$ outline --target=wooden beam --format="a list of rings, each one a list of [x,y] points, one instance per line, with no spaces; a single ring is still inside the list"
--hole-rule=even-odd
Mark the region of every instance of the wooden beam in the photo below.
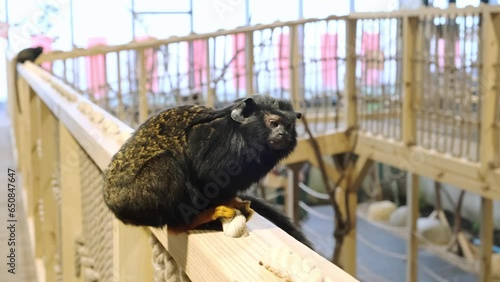
[[[302,26],[298,25],[291,25],[290,28],[290,40],[289,44],[290,48],[289,59],[289,66],[290,70],[289,79],[290,95],[295,112],[296,111],[301,112],[301,102],[302,96],[301,85],[301,68],[302,56],[301,47],[302,45],[300,41],[302,40],[301,32]]]
[[[497,113],[500,109],[497,109],[499,96],[499,81],[498,77],[500,74],[498,68],[500,64],[500,14],[493,14],[490,12],[484,11],[481,19],[482,27],[481,42],[482,48],[481,52],[482,62],[482,72],[480,77],[480,81],[482,100],[481,104],[480,151],[481,172],[484,177],[486,171],[499,165],[499,156],[498,129],[496,125],[496,117]]]
[[[284,281],[259,264],[271,253],[274,247],[285,246],[303,259],[309,259],[321,273],[331,281],[348,282],[357,280],[318,254],[302,244],[258,214],[254,214],[247,224],[250,235],[246,237],[234,238],[226,236],[221,232],[209,232],[201,230],[195,230],[179,235],[168,235],[165,231],[152,228],[152,232],[183,269],[192,281]]]
[[[480,176],[480,164],[468,161],[445,154],[441,154],[434,151],[424,149],[418,146],[408,147],[404,146],[403,143],[385,139],[379,136],[375,136],[371,134],[359,133],[358,142],[354,150],[357,155],[364,155],[375,161],[384,163],[394,167],[424,176],[440,182],[456,186],[468,191],[478,194],[490,199],[500,200],[500,188],[497,184],[500,183],[500,169],[488,171],[485,177]]]
[[[347,19],[346,22],[346,34],[347,38],[346,47],[346,69],[345,78],[346,108],[346,125],[348,130],[357,128],[358,121],[357,120],[357,104],[356,81],[356,39],[357,21],[353,19]]]
[[[304,163],[295,163],[288,165],[288,174],[287,172],[288,182],[286,187],[285,196],[285,214],[296,224],[298,224],[300,219],[299,214],[299,208],[298,204],[300,199],[299,200],[300,191],[299,184],[300,180],[299,178],[300,170]]]
[[[243,33],[245,34],[245,78],[246,96],[250,96],[250,95],[254,94],[254,42],[253,38],[254,32],[252,31]]]
[[[152,250],[150,246],[150,233],[149,229],[124,224],[116,218],[113,218],[113,281],[110,282],[133,281],[153,281],[154,272],[152,262]]]
[[[321,152],[326,155],[332,155],[346,152],[350,150],[350,144],[345,132],[338,131],[334,132],[326,133],[323,135],[315,137]],[[289,164],[293,163],[309,161],[315,158],[314,151],[307,138],[299,138],[297,147],[294,151],[288,158],[283,161],[284,164]]]
[[[61,254],[63,277],[63,281],[83,281],[83,274],[78,279],[76,275],[75,262],[75,239],[82,234],[82,215],[80,171],[80,165],[78,151],[81,150],[77,142],[66,128],[61,120],[59,120],[59,144],[60,168],[61,204],[61,209],[65,211],[61,215],[61,244],[62,250]]]
[[[487,282],[492,281],[491,256],[492,254],[493,240],[493,230],[494,226],[493,219],[493,203],[491,199],[487,199],[483,197],[481,199],[481,216],[480,235],[481,245],[480,243],[479,266],[479,281],[483,282]]]
[[[416,113],[414,107],[416,98],[415,95],[415,90],[416,86],[413,82],[415,78],[414,68],[415,48],[418,24],[418,18],[414,17],[403,17],[403,29],[402,33],[403,39],[403,56],[402,60],[403,92],[402,132],[402,137],[403,143],[407,146],[413,146],[416,142]]]
[[[210,107],[214,107],[215,106],[216,98],[216,92],[215,94],[216,85],[212,85],[211,68],[212,67],[210,58],[210,41],[208,38],[205,42],[206,46],[206,55],[205,53],[206,59],[205,63],[206,65],[206,74],[207,91],[206,106]]]
[[[407,266],[406,281],[411,282],[417,282],[418,258],[418,246],[417,227],[416,223],[419,216],[419,176],[411,172],[410,178],[411,178],[407,193],[407,203],[409,211],[408,216],[408,226],[407,255]]]
[[[142,123],[148,118],[149,114],[149,109],[147,93],[146,85],[147,81],[147,74],[145,56],[145,49],[136,50],[137,54],[138,62],[138,71],[137,75],[138,81],[138,86],[139,94],[138,92],[139,106],[139,118],[138,123]]]

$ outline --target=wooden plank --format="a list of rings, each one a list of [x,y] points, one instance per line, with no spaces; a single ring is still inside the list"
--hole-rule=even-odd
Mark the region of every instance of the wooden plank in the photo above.
[[[491,256],[492,254],[493,238],[493,230],[494,226],[493,219],[493,203],[491,199],[487,199],[483,197],[481,199],[481,214],[480,237],[481,243],[480,247],[479,262],[479,281],[483,282],[487,282],[492,281]]]
[[[150,230],[124,224],[114,217],[113,222],[113,282],[130,281],[154,281],[153,277],[154,275],[152,260],[152,250],[149,242],[150,238]]]
[[[349,219],[349,223],[351,227],[348,233],[345,235],[339,259],[339,262],[343,269],[345,271],[354,277],[358,276],[357,275],[357,227],[357,215],[358,199],[357,192],[350,189],[337,189],[336,197],[342,212],[344,218],[346,218],[346,207],[343,201],[344,201],[345,193],[348,193],[347,198],[349,205],[348,207],[350,216]],[[351,187],[350,184],[352,180],[348,178],[347,182],[348,187]]]
[[[192,281],[283,281],[258,263],[264,260],[274,247],[285,246],[303,259],[308,259],[331,281],[358,281],[318,254],[294,239],[258,214],[254,215],[247,223],[249,231],[249,236],[238,238],[233,238],[226,236],[221,232],[210,232],[199,230],[191,231],[187,234],[175,235],[167,235],[164,230],[150,229],[153,233],[184,270]]]
[[[38,226],[42,231],[42,240],[36,243],[43,245],[43,255],[45,266],[45,273],[46,281],[56,281],[56,255],[58,255],[58,240],[60,239],[59,228],[59,215],[57,203],[55,199],[52,185],[53,174],[58,167],[57,162],[58,151],[55,133],[58,125],[57,121],[48,108],[41,102],[40,109],[41,132],[39,148],[41,151],[41,156],[39,164],[40,168],[40,186],[36,188],[41,190],[39,192],[39,198],[43,204],[40,208],[44,210],[38,211],[39,216],[43,216],[42,226]]]
[[[482,16],[481,20],[482,26],[481,43],[482,47],[481,54],[482,59],[481,87],[482,100],[481,104],[480,151],[481,173],[485,175],[486,171],[498,165],[499,158],[498,137],[498,129],[496,126],[496,116],[499,109],[497,109],[498,103],[498,84],[499,80],[498,65],[500,65],[500,14],[493,15],[491,12],[485,11]]]
[[[295,111],[301,112],[301,101],[302,97],[301,92],[301,66],[302,58],[301,45],[300,41],[304,38],[301,35],[301,31],[302,27],[298,25],[291,25],[290,28],[289,44],[290,48],[289,59],[290,69],[289,78],[290,96],[293,107]]]
[[[78,154],[79,146],[77,142],[65,126],[61,120],[59,120],[59,143],[60,165],[61,208],[64,212],[61,215],[61,246],[62,250],[61,255],[61,259],[63,263],[63,281],[83,281],[83,274],[77,279],[75,265],[75,239],[82,235],[82,210],[80,182],[80,164]]]
[[[206,75],[207,89],[207,93],[206,106],[212,107],[216,106],[215,105],[216,100],[215,85],[212,85],[211,70],[211,66],[212,68],[210,57],[211,59],[210,52],[210,43],[209,39],[207,39],[205,45],[206,43],[206,62],[205,60],[206,66]]]
[[[356,75],[356,39],[357,21],[352,19],[346,20],[346,37],[347,35],[346,44],[346,70],[345,77],[346,109],[346,125],[348,130],[351,129],[357,128],[358,123],[357,118]]]
[[[417,282],[418,262],[418,246],[417,227],[416,223],[419,216],[419,176],[413,173],[410,176],[411,179],[407,194],[407,203],[409,211],[408,218],[407,222],[408,222],[407,258],[407,266],[406,281],[413,282]]]
[[[299,213],[299,208],[298,204],[300,199],[299,198],[300,193],[299,182],[300,182],[299,178],[300,170],[304,163],[296,163],[288,165],[288,169],[287,176],[288,180],[285,192],[285,214],[296,224],[298,224],[300,220]]]
[[[137,75],[138,79],[139,99],[139,123],[142,123],[148,118],[149,114],[148,110],[149,110],[148,100],[147,93],[146,85],[147,79],[147,74],[145,58],[145,49],[136,50],[138,59],[138,65],[139,67]]]
[[[252,31],[248,31],[250,32],[245,32],[245,72],[246,70],[245,79],[246,95],[249,96],[253,94],[254,94],[254,42],[253,38],[254,32]]]
[[[415,66],[414,62],[415,52],[415,48],[418,24],[418,18],[414,17],[403,17],[403,29],[402,33],[403,39],[402,64],[403,92],[402,127],[402,137],[403,143],[407,146],[415,145],[416,141],[416,114],[414,106],[416,98],[415,95],[415,90],[416,86],[413,82],[415,78],[415,72],[414,74]]]
[[[380,162],[430,178],[440,182],[456,186],[491,199],[500,199],[500,186],[498,185],[500,178],[500,170],[489,170],[485,177],[481,176],[479,172],[480,168],[479,164],[442,154],[416,146],[410,147],[406,147],[400,142],[392,141],[371,135],[372,134],[359,133],[358,142],[354,150],[356,154],[366,156],[372,160]]]

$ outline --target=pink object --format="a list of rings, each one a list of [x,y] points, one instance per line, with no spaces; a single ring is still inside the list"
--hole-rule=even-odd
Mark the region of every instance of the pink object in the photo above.
[[[438,63],[439,71],[443,71],[444,70],[445,62],[445,56],[449,54],[446,54],[446,43],[445,39],[441,38],[439,38],[437,43],[438,53],[439,58],[438,59]],[[461,62],[461,57],[456,55],[460,54],[460,43],[458,40],[454,42],[455,48],[455,54],[454,59],[456,67],[461,67],[462,61]]]
[[[366,57],[371,60],[377,58],[377,54],[379,54],[382,52],[379,46],[380,34],[376,33],[364,32],[362,35],[362,55]],[[382,72],[379,68],[378,69],[379,65],[371,61],[362,63],[362,75],[365,81],[366,85],[373,86],[378,84]]]
[[[95,55],[86,58],[87,68],[87,87],[89,90],[90,95],[92,95],[94,99],[98,99],[104,97],[106,94],[105,90],[106,82],[106,72],[105,59],[104,55]],[[88,41],[87,48],[91,48],[91,47],[107,45],[107,38],[97,37],[95,38],[89,38]]]
[[[321,37],[321,58],[326,58],[326,60],[322,61],[322,79],[323,87],[330,88],[337,88],[337,62],[335,58],[337,55],[337,34],[323,34]]]
[[[233,36],[233,56],[236,56],[232,63],[233,75],[234,75],[233,79],[235,86],[237,90],[246,90],[246,80],[245,73],[246,75],[245,55],[245,33],[239,33],[234,35]]]
[[[282,33],[284,34],[280,34],[278,41],[278,55],[278,71],[277,69],[278,76],[279,86],[284,89],[289,89],[290,63],[290,59],[289,57],[290,53],[289,42],[289,34]]]
[[[201,39],[199,40],[195,40],[192,42],[193,46],[193,58],[191,58],[193,63],[189,65],[189,73],[193,73],[194,77],[194,84],[193,86],[195,91],[200,91],[203,85],[203,82],[206,82],[206,71],[207,51],[207,47],[206,40]],[[189,44],[188,46],[188,55],[189,53]]]
[[[40,35],[32,35],[31,38],[31,46],[29,47],[37,47],[41,46],[43,49],[43,53],[50,52],[52,49],[53,38],[44,35],[38,34]],[[52,71],[52,63],[50,62],[46,62],[41,64],[42,68],[48,71]]]
[[[146,70],[148,74],[146,85],[146,89],[149,89],[153,93],[159,93],[158,80],[158,70],[156,66],[157,57],[157,52],[153,48],[149,48],[144,51]],[[143,36],[141,37],[135,37],[137,42],[152,40],[157,38],[150,36]]]

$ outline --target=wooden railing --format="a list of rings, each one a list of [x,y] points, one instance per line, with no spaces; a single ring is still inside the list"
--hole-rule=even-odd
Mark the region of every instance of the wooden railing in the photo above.
[[[477,8],[426,9],[385,13],[352,14],[348,16],[275,23],[160,40],[152,40],[117,46],[105,46],[44,54],[36,63],[51,62],[50,73],[61,80],[34,70],[33,66],[20,68],[21,73],[38,95],[28,94],[29,86],[21,82],[21,104],[26,108],[51,107],[51,100],[38,100],[49,85],[36,76],[49,77],[56,89],[64,88],[70,99],[84,99],[88,105],[99,104],[105,111],[92,106],[90,112],[98,112],[118,126],[120,134],[101,133],[101,129],[88,130],[103,120],[98,114],[89,118],[84,116],[85,107],[68,111],[65,102],[52,110],[52,119],[64,124],[65,129],[59,128],[59,143],[73,135],[72,144],[94,161],[94,172],[109,160],[109,155],[130,131],[151,114],[162,108],[187,103],[197,103],[220,107],[237,98],[256,92],[292,100],[296,108],[306,115],[322,154],[330,156],[351,151],[358,155],[358,161],[343,173],[327,164],[328,176],[341,187],[348,195],[352,215],[356,209],[356,191],[368,168],[375,160],[412,173],[407,199],[411,213],[408,234],[408,281],[416,281],[418,194],[418,176],[425,176],[481,196],[482,213],[481,236],[481,253],[478,257],[480,281],[489,281],[493,227],[492,220],[492,201],[500,199],[500,23],[500,8],[492,6],[481,6]],[[29,111],[14,115],[21,162],[24,166],[27,187],[35,187],[48,181],[48,174],[35,170],[37,141],[48,130],[29,131],[41,120],[35,116],[40,111]],[[302,127],[298,148],[285,162],[292,171],[302,162],[319,163]],[[356,246],[355,217],[351,217],[353,227],[346,239],[341,261],[345,270],[355,276]],[[292,172],[287,197],[289,215],[294,219],[297,202],[298,181]],[[93,66],[103,69],[105,75],[92,78],[84,69],[93,70]],[[136,229],[114,234],[126,237],[145,236]],[[39,190],[29,188],[30,199],[40,199]],[[77,130],[64,133],[80,122],[85,123]],[[61,188],[65,181],[76,181],[61,174]],[[65,143],[47,145],[56,151]],[[117,130],[115,126],[103,125],[110,132]],[[64,175],[79,174],[79,168]],[[36,208],[31,200],[31,217]],[[41,117],[49,116],[46,108]],[[120,252],[128,249],[120,244]]]
[[[132,129],[57,79],[34,64],[28,63],[18,67],[22,114],[16,113],[16,136],[19,155],[19,164],[28,201],[28,217],[32,219],[36,246],[36,258],[44,261],[46,281],[153,281],[153,275],[165,275],[166,254],[153,250],[164,247],[192,281],[218,281],[225,280],[248,281],[279,281],[278,277],[258,263],[273,259],[268,257],[276,246],[286,246],[300,258],[309,260],[324,277],[338,281],[354,281],[356,280],[258,215],[247,223],[250,236],[242,238],[231,238],[220,232],[193,231],[188,234],[169,236],[164,230],[140,228],[127,226],[118,221],[105,206],[102,197],[103,172],[114,154],[130,135]],[[155,236],[156,245],[150,246],[149,236]],[[153,271],[152,257],[156,265]]]

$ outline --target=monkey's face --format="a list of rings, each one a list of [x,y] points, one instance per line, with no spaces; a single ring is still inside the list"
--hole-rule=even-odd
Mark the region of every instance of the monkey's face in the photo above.
[[[268,97],[258,95],[254,95],[253,97],[242,100],[237,105],[232,111],[231,115],[232,119],[240,124],[242,129],[245,129],[248,135],[258,139],[260,143],[265,143],[269,149],[287,154],[291,152],[297,145],[297,135],[295,127],[296,120],[301,118],[301,114],[294,111],[291,104],[287,101],[283,100],[279,100]]]
[[[268,130],[268,140],[270,148],[274,150],[284,150],[294,148],[296,145],[296,138],[297,136],[295,128],[295,122],[296,116],[289,115],[291,116],[274,114],[270,113],[265,113],[263,118],[265,125]]]

